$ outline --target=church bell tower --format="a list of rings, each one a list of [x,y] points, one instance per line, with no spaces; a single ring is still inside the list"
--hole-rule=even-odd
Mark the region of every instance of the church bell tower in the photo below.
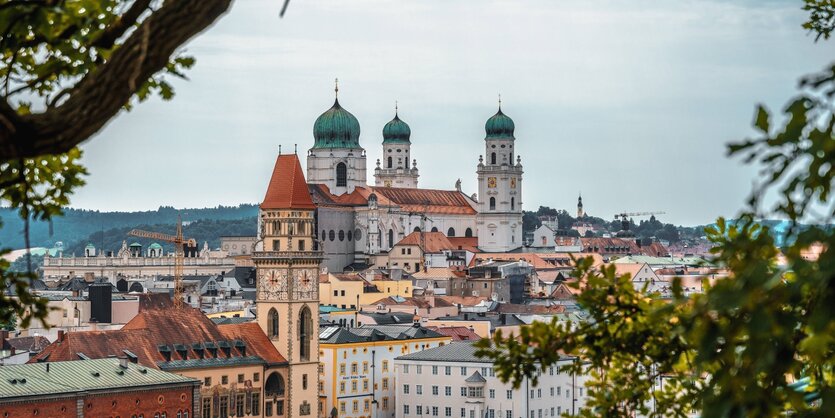
[[[477,171],[479,192],[477,225],[478,231],[478,246],[483,252],[507,252],[523,246],[522,215],[522,178],[523,170],[520,157],[515,153],[514,121],[502,112],[500,100],[498,112],[486,121],[485,154],[480,158]]]
[[[257,293],[256,298],[257,320],[262,329],[288,363],[286,376],[273,371],[265,376],[265,402],[273,402],[276,412],[280,401],[286,418],[315,415],[318,408],[318,307],[319,303],[318,290],[319,266],[323,257],[316,240],[314,216],[315,206],[310,196],[300,163],[295,154],[278,155],[265,198],[259,210],[260,247],[252,255],[257,275]],[[269,381],[273,379],[281,379],[281,391],[267,393],[267,388],[280,386],[277,382],[273,387]]]

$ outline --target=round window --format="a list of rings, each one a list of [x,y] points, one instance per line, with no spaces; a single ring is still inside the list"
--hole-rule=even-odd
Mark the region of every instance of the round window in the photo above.
[[[348,230],[350,231],[347,231],[347,237],[348,241],[352,241],[352,231]]]
[[[507,146],[503,144],[502,146],[501,144],[501,148],[505,148]]]
[[[345,232],[342,230],[340,230],[338,234],[339,238],[340,241],[344,241],[345,237]]]
[[[334,241],[335,239],[335,234],[334,230],[330,230],[329,233],[329,239],[330,241]]]
[[[362,234],[361,230],[357,228],[354,232],[354,238],[357,240],[361,240],[362,236]]]

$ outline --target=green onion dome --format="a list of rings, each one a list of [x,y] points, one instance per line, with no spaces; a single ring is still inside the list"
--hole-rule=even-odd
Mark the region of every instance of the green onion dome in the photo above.
[[[383,143],[410,143],[410,135],[411,133],[409,125],[400,119],[397,113],[394,118],[384,126],[382,133],[384,139]]]
[[[358,121],[355,116],[340,106],[337,98],[332,107],[325,112],[316,119],[313,130],[315,142],[313,148],[360,148],[359,142],[360,126]]]
[[[487,120],[485,125],[486,135],[486,139],[514,139],[514,134],[515,126],[513,120],[502,112],[500,107],[498,112]]]

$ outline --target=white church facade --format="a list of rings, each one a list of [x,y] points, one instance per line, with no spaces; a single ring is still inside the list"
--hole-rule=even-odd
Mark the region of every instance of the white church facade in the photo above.
[[[397,115],[383,127],[383,156],[375,165],[373,186],[367,183],[367,157],[365,149],[359,144],[360,124],[356,117],[342,107],[338,100],[314,122],[314,143],[307,153],[307,180],[311,196],[316,205],[316,221],[317,235],[325,256],[324,264],[333,272],[356,269],[373,264],[376,256],[387,253],[396,243],[414,231],[440,232],[452,237],[471,237],[484,252],[508,252],[522,247],[522,173],[521,158],[515,153],[514,122],[500,110],[486,122],[485,151],[477,166],[478,194],[468,195],[461,190],[459,180],[454,190],[418,189],[419,172],[411,152],[411,128]]]

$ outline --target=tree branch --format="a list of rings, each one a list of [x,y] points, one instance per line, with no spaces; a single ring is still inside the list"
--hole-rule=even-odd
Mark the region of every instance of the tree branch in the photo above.
[[[108,49],[112,48],[118,38],[122,36],[137,20],[142,13],[148,9],[152,0],[136,0],[127,11],[120,16],[118,20],[98,37],[92,44],[93,47]]]
[[[177,0],[165,2],[163,6],[142,22],[140,26],[113,54],[111,59],[84,77],[70,92],[70,97],[59,106],[37,114],[19,115],[6,102],[0,103],[0,160],[34,157],[45,154],[56,154],[66,152],[97,132],[128,103],[139,87],[153,75],[166,67],[172,54],[192,37],[210,25],[230,7],[232,0]]]

